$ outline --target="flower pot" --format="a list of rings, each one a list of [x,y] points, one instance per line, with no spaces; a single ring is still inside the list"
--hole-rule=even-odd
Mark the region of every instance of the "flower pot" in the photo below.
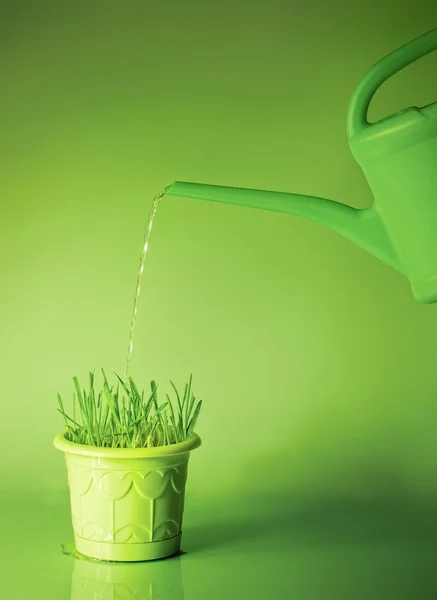
[[[149,448],[102,448],[77,444],[67,441],[62,433],[54,439],[54,446],[65,453],[70,491],[72,520],[76,550],[83,555],[99,560],[128,562],[154,560],[175,554],[180,549],[187,469],[190,452],[200,445],[200,439],[195,433],[187,440],[178,444]]]

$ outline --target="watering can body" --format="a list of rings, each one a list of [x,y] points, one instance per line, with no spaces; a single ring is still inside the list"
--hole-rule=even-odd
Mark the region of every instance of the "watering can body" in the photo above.
[[[392,252],[398,263],[398,270],[409,278],[415,299],[423,303],[437,303],[437,103],[424,108],[411,108],[370,127],[366,127],[350,139],[351,148],[366,177],[375,199],[370,210],[374,210],[384,227],[392,248]]]
[[[418,301],[424,303],[437,303],[437,102],[421,108],[412,107],[374,123],[369,123],[367,119],[368,108],[377,89],[391,76],[419,58],[437,49],[437,28],[393,51],[369,70],[356,88],[350,100],[347,118],[347,131],[350,148],[362,170],[374,195],[374,202],[370,208],[360,210],[331,200],[295,194],[181,182],[176,182],[166,189],[166,194],[220,202],[293,214],[325,225],[365,249],[409,279],[413,294]]]

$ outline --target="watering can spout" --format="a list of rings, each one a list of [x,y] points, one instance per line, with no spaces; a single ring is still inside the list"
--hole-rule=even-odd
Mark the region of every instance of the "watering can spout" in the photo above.
[[[370,253],[400,273],[404,274],[403,268],[387,235],[383,223],[373,206],[367,209],[360,210],[334,201],[316,197],[283,192],[261,190],[183,182],[175,182],[165,190],[167,195],[204,200],[272,211],[288,214],[307,219],[327,227],[341,235]]]
[[[421,303],[437,303],[437,102],[421,107],[411,107],[372,123],[368,119],[369,105],[378,88],[390,77],[416,60],[437,49],[437,27],[392,52],[370,68],[352,94],[347,115],[347,132],[350,149],[366,178],[375,200],[370,208],[359,210],[334,201],[304,195],[190,183],[176,182],[166,190],[166,194],[281,212],[308,219],[328,227],[364,249],[409,279],[414,297]]]

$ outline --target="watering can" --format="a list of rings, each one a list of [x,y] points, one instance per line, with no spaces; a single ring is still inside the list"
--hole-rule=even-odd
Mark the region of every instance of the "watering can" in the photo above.
[[[411,107],[371,124],[367,118],[369,105],[377,89],[390,77],[411,63],[437,49],[437,27],[397,49],[375,64],[364,76],[352,94],[347,112],[347,134],[351,151],[362,170],[374,195],[374,203],[367,209],[358,209],[327,199],[277,191],[266,191],[177,181],[165,190],[168,195],[213,201],[291,214],[325,225],[366,250],[409,279],[414,297],[421,303],[437,303],[437,102],[420,108]]]

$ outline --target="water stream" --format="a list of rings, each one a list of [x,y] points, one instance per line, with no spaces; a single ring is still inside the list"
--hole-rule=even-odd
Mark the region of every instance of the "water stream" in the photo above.
[[[162,198],[165,194],[165,190],[155,196],[148,218],[146,229],[144,235],[144,239],[142,251],[140,257],[140,265],[137,277],[136,285],[136,289],[134,297],[133,310],[131,320],[129,338],[128,349],[126,357],[126,361],[124,375],[124,379],[127,379],[129,373],[129,369],[133,348],[133,341],[136,322],[137,318],[138,304],[141,288],[141,283],[144,270],[145,259],[148,251],[150,235],[158,206]]]

